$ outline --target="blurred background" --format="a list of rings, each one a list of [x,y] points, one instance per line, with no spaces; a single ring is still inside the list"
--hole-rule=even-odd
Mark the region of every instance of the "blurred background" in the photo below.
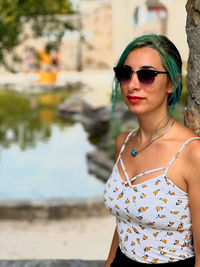
[[[183,94],[173,116],[183,124],[183,112],[186,104],[187,94],[185,80],[188,51],[185,29],[186,21],[185,0],[59,0],[55,1],[47,0],[36,1],[32,0],[1,0],[0,5],[0,169],[0,229],[2,229],[0,239],[0,260],[45,259],[61,259],[106,260],[115,225],[115,221],[104,208],[103,199],[104,185],[110,174],[114,163],[114,139],[123,130],[137,128],[137,121],[134,115],[130,113],[124,105],[120,93],[115,112],[111,120],[111,105],[110,100],[113,76],[112,69],[127,44],[136,37],[143,34],[154,33],[166,35],[174,42],[181,54],[183,62]]]

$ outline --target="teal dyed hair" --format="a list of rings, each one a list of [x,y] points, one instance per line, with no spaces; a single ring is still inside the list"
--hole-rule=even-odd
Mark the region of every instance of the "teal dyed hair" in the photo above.
[[[166,37],[162,35],[152,34],[144,35],[135,39],[130,43],[128,45],[123,52],[116,66],[123,66],[126,59],[129,53],[136,48],[149,47],[157,50],[161,57],[161,61],[164,67],[169,74],[169,77],[173,85],[174,90],[173,93],[169,94],[168,99],[168,106],[170,106],[170,114],[172,114],[176,104],[179,100],[181,94],[182,88],[182,61],[179,52],[174,44]],[[113,81],[112,97],[113,111],[114,109],[117,98],[119,88],[121,88],[120,82],[115,77]]]

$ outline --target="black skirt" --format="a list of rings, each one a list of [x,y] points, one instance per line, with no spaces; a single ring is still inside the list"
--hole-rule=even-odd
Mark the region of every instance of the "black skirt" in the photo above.
[[[125,256],[121,251],[119,247],[118,247],[115,258],[111,265],[111,267],[136,267],[149,266],[156,265],[156,263],[152,264],[148,264],[144,263],[136,262]],[[164,267],[171,267],[169,266],[176,267],[185,267],[183,266],[190,267],[194,267],[195,263],[195,257],[192,257],[187,259],[174,262],[166,263],[157,263],[157,265]]]

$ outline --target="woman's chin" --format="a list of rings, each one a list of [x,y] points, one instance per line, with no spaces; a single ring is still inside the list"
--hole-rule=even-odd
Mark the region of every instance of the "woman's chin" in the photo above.
[[[145,109],[143,105],[143,107],[136,104],[137,105],[127,105],[128,108],[130,112],[134,113],[136,115],[140,115],[145,114],[149,112],[150,111],[146,110],[146,107]]]

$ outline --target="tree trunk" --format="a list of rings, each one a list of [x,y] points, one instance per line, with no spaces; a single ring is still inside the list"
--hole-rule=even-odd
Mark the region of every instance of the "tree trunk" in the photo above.
[[[185,124],[191,129],[200,135],[200,0],[188,0],[186,5],[187,15],[187,20],[186,27],[187,39],[189,47],[189,56],[187,70],[187,77],[186,82],[187,80],[188,100],[187,107],[185,111]]]

